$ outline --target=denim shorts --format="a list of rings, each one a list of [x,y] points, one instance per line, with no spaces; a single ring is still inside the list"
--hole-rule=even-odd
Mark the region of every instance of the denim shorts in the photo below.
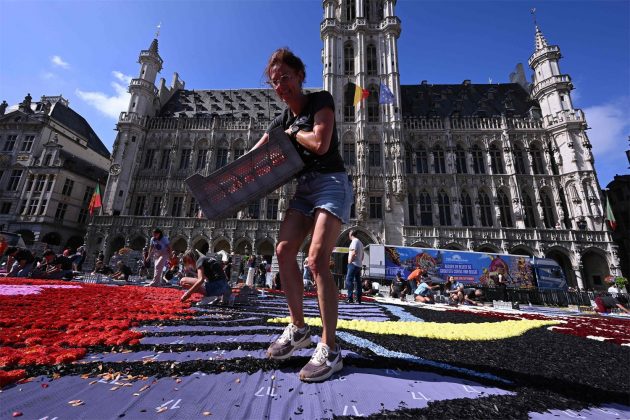
[[[209,281],[205,280],[205,296],[222,296],[229,288],[228,282],[221,278],[221,280]]]
[[[349,222],[351,207],[354,201],[353,189],[346,172],[326,173],[310,172],[298,177],[298,183],[294,197],[290,200],[289,209],[294,209],[308,216],[313,217],[316,209],[320,208],[325,210],[341,220],[345,224]]]

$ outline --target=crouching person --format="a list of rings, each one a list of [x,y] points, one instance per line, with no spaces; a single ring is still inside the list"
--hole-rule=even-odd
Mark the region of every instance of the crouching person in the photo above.
[[[197,270],[197,277],[183,277],[180,281],[180,286],[188,290],[181,298],[182,302],[186,301],[193,293],[198,293],[204,296],[198,304],[217,304],[223,302],[223,304],[228,304],[231,293],[231,289],[228,284],[225,274],[220,263],[214,258],[203,256],[198,256],[197,251],[193,250],[187,250],[184,254],[182,259],[185,271]]]
[[[420,284],[414,292],[416,302],[427,303],[431,304],[435,303],[434,296],[435,294],[434,289],[439,288],[439,285],[433,285],[433,283],[424,278]]]
[[[48,249],[43,252],[43,260],[40,264],[39,267],[31,272],[30,276],[34,278],[45,279],[72,279],[73,275],[72,264],[72,260],[68,257],[64,255],[56,255],[53,250]]]

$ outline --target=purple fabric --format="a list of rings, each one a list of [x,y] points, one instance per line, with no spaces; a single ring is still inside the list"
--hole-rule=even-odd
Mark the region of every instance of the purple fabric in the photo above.
[[[232,332],[243,331],[268,330],[282,330],[284,327],[270,325],[268,326],[263,325],[259,326],[232,326],[228,327],[197,325],[179,325],[175,326],[147,326],[135,328],[134,330],[143,333],[179,332],[199,332],[212,331],[221,332],[228,331]]]
[[[131,386],[119,386],[126,380],[92,382],[99,378],[82,379],[75,376],[67,376],[56,380],[40,377],[29,383],[17,385],[3,391],[0,418],[8,418],[17,410],[26,418],[94,418],[97,412],[99,418],[153,418],[159,413],[159,419],[202,418],[204,412],[211,412],[211,418],[258,419],[299,418],[308,419],[346,415],[365,416],[385,410],[396,410],[404,403],[405,408],[425,408],[429,401],[459,398],[476,398],[491,395],[507,395],[508,391],[434,373],[351,368],[343,370],[324,383],[308,384],[300,382],[295,369],[285,369],[251,374],[229,372],[210,375],[199,373],[180,378],[180,382],[173,378],[150,379],[130,382]],[[80,399],[85,404],[74,407],[67,402]],[[48,388],[40,386],[45,382]]]
[[[181,344],[190,344],[201,343],[205,344],[224,343],[240,343],[244,342],[251,343],[269,343],[280,334],[261,334],[247,335],[246,334],[233,336],[225,335],[185,335],[177,336],[155,337],[146,337],[141,339],[139,343],[147,345],[168,344],[172,345]]]
[[[153,361],[157,362],[164,361],[175,361],[182,362],[194,360],[216,360],[242,358],[249,357],[259,359],[266,359],[266,349],[260,349],[258,350],[225,350],[203,351],[167,352],[158,353],[147,351],[129,353],[89,354],[81,362],[124,362]],[[294,352],[295,356],[311,357],[315,347],[314,346],[304,349],[299,349]],[[362,357],[354,352],[342,349],[342,356],[345,357]],[[320,337],[313,337],[313,342],[318,342]]]

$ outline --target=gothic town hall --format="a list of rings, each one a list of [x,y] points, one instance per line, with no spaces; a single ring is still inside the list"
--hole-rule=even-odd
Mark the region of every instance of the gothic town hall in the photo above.
[[[344,161],[352,178],[356,195],[350,223],[344,226],[337,245],[348,246],[348,229],[358,228],[362,242],[517,254],[553,258],[563,267],[571,287],[598,288],[607,274],[620,274],[618,252],[604,221],[602,194],[596,176],[585,114],[572,106],[572,78],[560,69],[561,47],[549,43],[538,26],[533,34],[534,48],[528,60],[534,79],[528,82],[522,69],[514,73],[509,84],[478,84],[465,80],[460,84],[400,84],[397,44],[402,24],[395,12],[396,0],[324,0],[320,34],[322,41],[322,88],[332,93],[336,104],[336,118]],[[194,172],[206,175],[240,157],[256,143],[270,122],[284,107],[271,89],[189,90],[176,72],[169,87],[163,78],[154,85],[163,63],[156,38],[139,56],[140,71],[128,86],[131,97],[128,109],[119,118],[102,212],[89,227],[87,238],[89,250],[102,249],[107,257],[124,245],[139,250],[148,242],[151,228],[161,226],[178,252],[191,246],[203,252],[227,251],[242,255],[250,252],[269,257],[273,255],[280,222],[294,188],[291,182],[228,218],[217,222],[198,218],[198,207],[183,181]],[[367,99],[355,104],[344,100],[347,83],[353,83],[371,91]],[[393,103],[379,105],[381,83],[393,93]]]

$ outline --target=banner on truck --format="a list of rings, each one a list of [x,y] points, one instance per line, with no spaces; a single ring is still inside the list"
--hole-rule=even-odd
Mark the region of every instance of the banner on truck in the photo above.
[[[444,283],[450,275],[461,283],[482,285],[492,287],[496,285],[500,273],[508,285],[515,287],[530,287],[534,286],[531,264],[527,256],[444,250],[410,247],[385,246],[385,273],[387,278],[392,278],[400,271],[404,279],[415,269],[420,268],[433,282]]]

